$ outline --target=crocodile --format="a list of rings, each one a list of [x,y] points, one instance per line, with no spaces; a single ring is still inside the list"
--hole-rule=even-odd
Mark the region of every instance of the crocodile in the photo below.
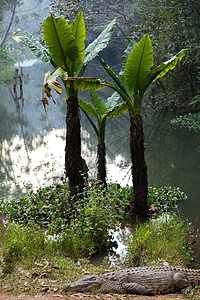
[[[114,272],[97,275],[89,275],[76,281],[72,283],[66,284],[63,287],[65,291],[88,292],[93,291],[97,291],[101,293],[124,293],[146,295],[166,294],[170,293],[179,292],[189,293],[195,286],[200,284],[200,269],[192,269],[182,268],[170,266],[150,266],[148,267],[137,267],[119,270]]]

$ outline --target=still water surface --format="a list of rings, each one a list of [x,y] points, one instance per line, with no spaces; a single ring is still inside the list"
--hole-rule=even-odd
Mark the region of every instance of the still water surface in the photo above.
[[[0,168],[1,172],[0,193],[1,198],[8,200],[14,197],[18,197],[28,190],[37,188],[51,183],[64,174],[65,123],[66,104],[63,100],[64,96],[55,96],[57,104],[54,106],[52,102],[47,109],[48,113],[46,116],[41,102],[43,77],[45,73],[49,70],[49,66],[39,62],[30,67],[24,68],[23,90],[24,100],[24,108],[19,100],[21,110],[17,111],[12,95],[12,87],[1,87],[0,112]],[[189,130],[171,126],[169,117],[156,119],[144,114],[145,148],[145,152],[148,170],[149,185],[156,187],[166,186],[174,186],[179,187],[187,194],[188,200],[181,206],[182,214],[192,222],[195,228],[200,229],[200,148],[200,135]],[[109,181],[116,181],[121,185],[131,184],[129,144],[129,120],[127,114],[119,118],[109,119],[107,125],[106,143],[107,147],[107,168]],[[82,136],[82,154],[87,163],[92,175],[94,175],[96,154],[96,137],[85,116],[81,114]],[[108,91],[104,91],[102,96],[107,96]],[[83,99],[88,96],[82,95]]]

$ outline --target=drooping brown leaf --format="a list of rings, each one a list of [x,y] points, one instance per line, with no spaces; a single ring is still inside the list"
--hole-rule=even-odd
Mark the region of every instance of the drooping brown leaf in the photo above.
[[[51,93],[51,88],[52,88],[59,94],[61,94],[62,90],[62,87],[57,80],[57,77],[60,77],[63,81],[67,80],[68,76],[67,72],[66,72],[61,68],[59,68],[52,72],[53,73],[48,72],[44,75],[43,92],[42,100],[41,100],[44,106],[45,111],[46,113],[46,105],[49,105],[48,99],[46,98],[52,99],[53,102],[56,103]]]

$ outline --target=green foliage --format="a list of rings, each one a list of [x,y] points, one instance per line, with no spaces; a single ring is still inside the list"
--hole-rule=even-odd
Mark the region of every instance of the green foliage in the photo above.
[[[99,57],[99,60],[108,74],[114,81],[118,85],[116,86],[107,82],[103,83],[103,80],[98,84],[102,85],[106,85],[112,88],[117,91],[125,102],[128,108],[130,115],[133,117],[140,114],[142,101],[144,94],[153,81],[155,81],[166,74],[166,73],[174,68],[179,60],[181,61],[184,57],[183,64],[187,58],[187,51],[188,50],[184,49],[179,52],[169,60],[159,65],[155,68],[151,70],[151,68],[153,65],[153,54],[150,37],[146,34],[136,45],[134,40],[128,46],[124,53],[121,71],[120,72],[118,77],[109,66]],[[131,51],[131,46],[133,48]]]
[[[162,102],[171,100],[179,106],[186,106],[197,93],[198,87],[198,70],[200,62],[198,53],[199,53],[200,34],[198,29],[200,25],[199,6],[199,1],[197,0],[192,1],[186,0],[181,1],[179,0],[166,1],[160,0],[140,0],[135,11],[135,17],[139,21],[135,24],[131,24],[135,37],[140,37],[147,33],[151,33],[152,42],[154,46],[155,60],[155,65],[159,65],[164,54],[169,60],[171,53],[179,51],[182,48],[188,47],[188,58],[187,63],[183,68],[179,68],[164,80],[162,80],[161,84],[154,86],[153,95],[149,93],[148,102],[154,101],[154,92],[161,98],[161,102],[157,102],[157,107],[162,106]]]
[[[45,62],[50,63],[55,67],[62,67],[66,72],[67,70],[69,76],[73,76],[76,71],[78,76],[82,76],[85,69],[88,63],[92,61],[98,54],[101,51],[106,47],[112,36],[113,31],[113,27],[116,21],[115,19],[111,22],[95,40],[85,49],[85,26],[83,17],[81,11],[73,21],[72,25],[69,25],[64,18],[51,15],[43,22],[43,35],[45,43],[48,47],[48,50],[44,47],[28,32],[22,32],[24,36],[15,36],[15,39],[20,39],[25,42],[32,52],[40,59]]]
[[[4,47],[0,49],[0,83],[2,84],[7,83],[13,81],[14,75],[14,70],[12,67],[12,65],[14,61],[10,53],[7,49],[8,48]]]
[[[0,200],[0,210],[5,213],[10,223],[14,221],[21,224],[27,224],[36,223],[42,228],[51,228],[52,232],[56,233],[63,230],[73,217],[73,211],[67,206],[68,188],[67,184],[60,184],[58,185],[51,185],[44,188],[40,188],[35,192],[31,191],[25,196],[19,199],[13,199],[7,202]],[[102,198],[102,203],[106,203],[106,207],[109,205],[110,214],[119,220],[123,220],[128,210],[128,206],[132,192],[132,187],[127,186],[123,187],[117,184],[108,184],[108,189],[104,192],[98,186],[98,182],[94,183],[90,188],[85,191],[83,201],[78,203],[77,205],[84,209],[83,204],[85,200],[91,207],[93,200],[95,205],[97,205],[94,195],[98,195],[98,202]],[[155,188],[149,187],[148,194],[148,202],[149,206],[153,206],[157,213],[161,213],[169,211],[175,207],[180,202],[186,200],[187,196],[179,188],[171,187],[167,187]]]
[[[3,244],[0,250],[3,260],[2,267],[2,276],[11,273],[14,269],[19,260],[27,258],[32,262],[40,258],[44,255],[46,249],[44,248],[45,242],[45,233],[39,228],[35,225],[31,224],[30,226],[24,227],[14,223],[10,223],[7,227],[4,236],[3,240]],[[47,243],[46,246],[47,249]]]
[[[83,63],[83,66],[79,73],[79,76],[82,76],[86,66],[105,48],[108,44],[112,36],[113,30],[113,26],[115,25],[116,21],[116,19],[113,19],[113,20],[102,32],[91,44],[89,44],[85,51],[85,55]]]
[[[5,67],[9,67],[13,64],[14,60],[11,55],[7,48],[5,47],[4,47],[0,49],[0,70],[7,68]]]
[[[167,262],[168,263],[173,265],[175,261],[177,265],[184,266],[188,266],[192,262],[191,251],[191,245],[189,241],[189,237],[191,233],[191,229],[189,225],[183,220],[172,214],[162,214],[159,218],[153,219],[146,223],[142,224],[138,224],[133,230],[128,239],[127,244],[127,257],[130,263],[134,265],[159,265]]]
[[[112,245],[112,237],[109,232],[110,228],[114,229],[119,221],[123,219],[127,204],[127,197],[123,202],[122,190],[115,185],[110,185],[107,192],[103,191],[96,183],[90,189],[85,191],[83,197],[76,205],[73,210],[66,206],[67,190],[67,185],[62,185],[50,186],[46,188],[40,188],[35,194],[32,190],[27,196],[17,200],[12,200],[6,203],[1,202],[1,210],[5,212],[9,221],[14,221],[22,226],[26,225],[27,228],[33,224],[46,231],[46,235],[52,236],[52,243],[55,243],[54,248],[71,257],[82,257],[91,255],[91,253],[105,249]]]
[[[183,127],[185,127],[191,130],[197,131],[197,133],[200,129],[200,113],[195,113],[191,114],[190,112],[190,114],[177,117],[170,121],[173,125],[177,125]]]
[[[170,187],[164,186],[166,187],[157,188],[149,187],[148,190],[148,203],[154,213],[163,214],[161,213],[166,213],[175,209],[176,209],[178,204],[186,200],[187,200],[187,195],[179,188],[174,187]]]
[[[98,143],[104,143],[105,136],[106,120],[110,117],[120,116],[122,113],[126,112],[127,108],[125,103],[119,104],[121,105],[117,105],[117,103],[120,97],[118,93],[113,93],[112,96],[107,99],[106,103],[102,100],[96,92],[95,90],[90,90],[90,92],[92,104],[87,103],[79,99],[79,106],[86,115],[96,133],[98,141]],[[96,124],[93,122],[89,115],[95,117],[97,121]]]
[[[129,90],[132,90],[134,87],[134,91],[141,90],[141,89],[146,81],[147,77],[150,73],[150,69],[153,65],[153,52],[150,38],[148,35],[144,35],[140,42],[137,43],[132,50],[129,55],[126,62],[124,72],[124,76],[125,82]]]
[[[53,59],[57,66],[61,67],[68,72],[69,76],[73,76],[75,71],[77,71],[83,61],[85,54],[85,46],[84,41],[86,37],[85,32],[85,26],[83,17],[81,11],[74,20],[71,26],[67,23],[65,19],[61,17],[57,19],[52,15],[46,19],[43,23],[43,35],[45,43],[48,47],[49,51],[51,54]]]
[[[73,209],[66,206],[67,188],[67,184],[55,185],[38,189],[35,193],[32,191],[27,195],[19,199],[13,200],[6,202],[1,201],[0,205],[1,211],[6,214],[8,223],[2,245],[1,250],[3,261],[2,267],[4,275],[13,271],[17,263],[27,259],[32,263],[49,253],[57,255],[58,254],[77,259],[87,257],[96,252],[103,251],[114,246],[112,233],[120,223],[124,221],[129,210],[129,205],[132,189],[128,186],[122,187],[117,184],[108,184],[107,190],[102,190],[97,181],[91,182],[90,188],[85,190],[80,200],[76,202]],[[185,199],[185,194],[178,189],[168,187],[157,189],[149,187],[149,203],[157,213],[169,212],[178,201]],[[165,230],[172,234],[170,230],[173,226]],[[146,236],[145,229],[141,229],[145,237]],[[160,232],[164,229],[161,227]],[[157,229],[152,229],[153,232]]]
[[[8,85],[6,84],[13,82],[14,74],[14,69],[10,68],[6,68],[5,70],[0,70],[0,84],[1,84],[5,85],[4,84]]]
[[[46,63],[50,63],[53,62],[52,58],[50,54],[44,46],[38,42],[32,34],[26,31],[21,31],[23,30],[18,29],[18,31],[14,33],[13,38],[15,40],[18,42],[20,40],[24,41],[25,43],[30,49],[37,58]],[[24,35],[22,36],[18,36],[20,35],[15,36],[20,32]]]
[[[68,212],[66,206],[67,193],[68,187],[64,184],[62,185],[55,185],[49,186],[45,188],[40,188],[35,192],[31,191],[25,196],[19,199],[13,199],[8,202],[1,201],[1,210],[5,211],[6,215],[10,222],[14,221],[23,224],[28,224],[33,222],[37,224],[43,228],[47,228],[50,224],[55,230],[65,225],[67,221],[68,217]]]

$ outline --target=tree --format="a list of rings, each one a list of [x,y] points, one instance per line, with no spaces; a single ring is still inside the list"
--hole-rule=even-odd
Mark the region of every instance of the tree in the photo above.
[[[6,30],[3,38],[0,45],[0,50],[3,47],[6,42],[7,38],[8,38],[9,32],[13,23],[16,11],[17,6],[22,4],[21,3],[19,0],[10,0],[10,1],[8,0],[7,2],[3,1],[2,6],[5,10],[5,8],[10,9],[11,9],[11,17],[10,21]]]
[[[97,178],[100,183],[106,188],[107,187],[106,178],[106,149],[105,140],[106,122],[108,118],[112,117],[119,116],[127,110],[126,103],[117,104],[120,97],[118,93],[113,93],[112,96],[107,99],[106,104],[95,91],[94,89],[90,91],[91,96],[92,104],[87,103],[79,98],[79,105],[80,107],[87,117],[93,128],[96,134],[98,142],[97,147]],[[96,117],[96,126],[91,117],[91,116]]]
[[[59,12],[63,15],[67,17],[70,22],[73,19],[74,15],[78,13],[78,11],[82,10],[85,16],[86,16],[85,20],[87,31],[96,31],[99,27],[103,26],[104,22],[110,22],[115,16],[117,20],[116,27],[119,29],[117,35],[117,41],[120,34],[123,38],[129,39],[131,35],[132,30],[130,24],[134,23],[133,22],[134,16],[134,12],[133,7],[135,7],[137,3],[132,3],[132,1],[122,0],[106,0],[108,1],[100,0],[89,0],[91,1],[83,0],[59,0],[59,2],[55,0],[51,0],[51,8],[53,12]]]
[[[96,79],[94,83],[98,84],[99,88],[107,86],[118,92],[127,105],[130,117],[130,148],[132,163],[132,170],[133,192],[130,205],[133,214],[143,217],[147,217],[149,213],[147,197],[148,191],[147,168],[145,161],[144,150],[144,145],[143,124],[141,114],[141,106],[144,94],[149,86],[158,79],[162,77],[170,70],[174,69],[178,61],[187,58],[186,49],[182,50],[170,59],[151,70],[153,66],[153,52],[150,38],[147,34],[137,43],[133,40],[128,46],[124,53],[121,71],[117,76],[112,69],[99,57],[99,59],[104,68],[112,79],[114,80],[115,84],[108,82],[104,80]],[[70,87],[71,81],[83,90],[91,88],[92,83],[91,79],[83,78],[77,79],[67,78]]]
[[[55,69],[52,73],[47,73],[45,76],[43,88],[43,96],[42,100],[44,107],[49,104],[47,97],[52,98],[51,91],[51,87],[61,94],[62,89],[56,79],[59,75],[63,81],[68,97],[66,101],[67,105],[66,122],[67,129],[66,134],[65,161],[65,171],[69,181],[69,201],[72,205],[75,200],[75,196],[83,191],[83,189],[87,175],[87,166],[81,156],[80,120],[79,116],[78,99],[78,94],[79,88],[73,85],[73,83],[69,86],[66,85],[66,80],[68,76],[74,77],[75,78],[83,75],[87,65],[106,47],[111,37],[115,20],[113,20],[99,36],[85,49],[85,45],[84,42],[86,37],[84,20],[81,11],[71,25],[62,17],[50,15],[43,23],[43,35],[45,43],[48,49],[43,46],[28,32],[23,32],[23,37],[17,37],[23,40],[36,56],[43,61],[52,64]]]
[[[178,67],[171,76],[167,76],[166,80],[154,86],[150,92],[147,101],[152,103],[156,109],[162,105],[163,109],[166,106],[185,107],[198,92],[198,76],[200,60],[199,51],[200,36],[199,32],[200,22],[200,17],[199,0],[147,0],[143,0],[138,2],[138,8],[135,12],[135,16],[138,21],[133,24],[134,37],[140,37],[149,32],[151,32],[151,39],[154,45],[155,60],[155,64],[159,64],[164,54],[165,60],[169,58],[171,53],[175,53],[187,46],[189,54],[187,64],[180,68]],[[158,98],[163,101],[157,101]]]

